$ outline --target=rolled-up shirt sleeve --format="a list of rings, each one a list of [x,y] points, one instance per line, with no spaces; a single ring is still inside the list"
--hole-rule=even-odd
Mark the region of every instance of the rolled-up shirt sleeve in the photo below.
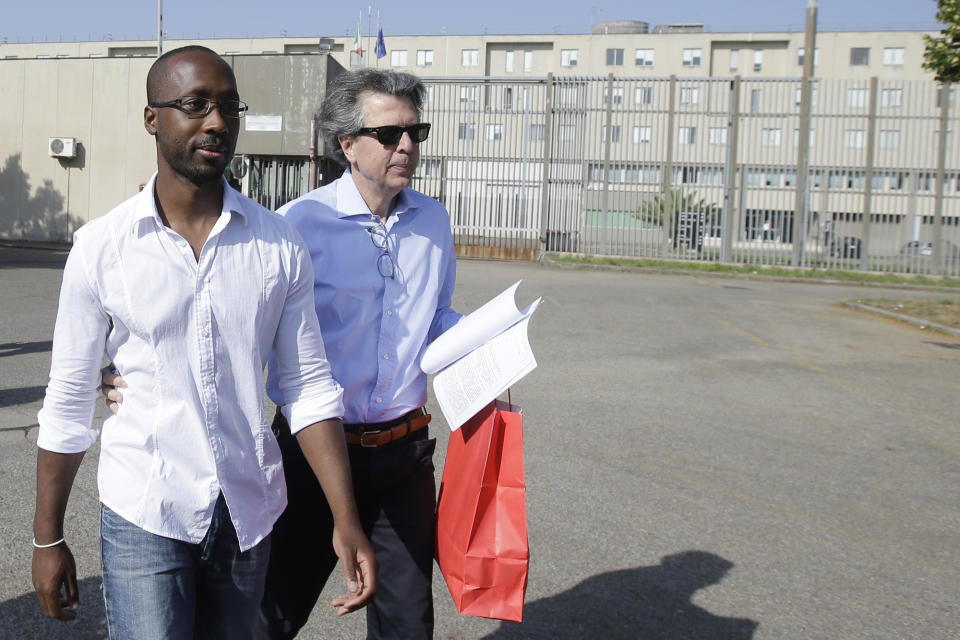
[[[314,272],[309,255],[300,241],[294,244],[294,260],[290,270],[290,284],[273,346],[277,364],[278,382],[284,401],[281,410],[289,423],[292,434],[314,423],[328,419],[343,417],[342,389],[333,376],[327,359],[314,304]]]
[[[97,440],[98,432],[93,423],[100,382],[100,374],[110,322],[90,277],[84,258],[81,240],[77,237],[64,269],[53,342],[50,378],[42,407],[38,414],[39,432],[37,444],[40,448],[59,453],[76,453],[85,451]]]

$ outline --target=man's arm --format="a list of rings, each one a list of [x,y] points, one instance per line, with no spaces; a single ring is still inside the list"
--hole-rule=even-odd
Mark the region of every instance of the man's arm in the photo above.
[[[34,526],[34,545],[46,545],[64,538],[63,524],[66,506],[73,483],[84,453],[59,454],[40,448],[37,461],[37,496]],[[49,617],[67,621],[75,619],[79,605],[79,598],[74,557],[65,541],[53,546],[42,548],[34,547],[32,566],[33,582],[39,602],[45,614]]]
[[[315,423],[297,432],[296,439],[320,483],[331,509],[334,520],[333,546],[341,562],[348,593],[338,596],[332,603],[337,609],[338,615],[346,614],[364,605],[372,596],[376,587],[377,562],[372,548],[361,527],[354,497],[348,457],[341,420],[333,419]]]

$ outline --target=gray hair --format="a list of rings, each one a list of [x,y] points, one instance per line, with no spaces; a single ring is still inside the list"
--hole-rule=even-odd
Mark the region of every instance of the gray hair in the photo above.
[[[320,129],[325,145],[326,153],[343,166],[348,166],[348,162],[343,152],[338,139],[340,135],[355,135],[363,125],[363,107],[360,95],[366,92],[385,94],[410,99],[419,119],[422,115],[422,106],[425,93],[425,88],[420,78],[408,73],[366,68],[355,71],[344,71],[331,84],[322,105],[320,115]]]

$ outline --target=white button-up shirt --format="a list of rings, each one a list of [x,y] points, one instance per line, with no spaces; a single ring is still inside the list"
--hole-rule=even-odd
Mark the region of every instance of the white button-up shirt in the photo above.
[[[141,193],[77,231],[64,271],[54,338],[50,381],[39,417],[38,447],[61,453],[85,452],[98,438],[93,423],[103,357],[106,353],[128,384],[118,413],[103,423],[98,482],[101,501],[129,522],[149,532],[189,542],[200,542],[208,530],[218,493],[222,490],[243,551],[266,537],[287,503],[281,456],[263,405],[263,368],[271,351],[277,355],[279,381],[293,432],[317,421],[343,416],[342,391],[330,372],[313,304],[313,270],[302,240],[286,221],[224,185],[223,209],[197,260],[188,242],[161,222],[153,199],[155,175]]]
[[[427,377],[419,367],[422,354],[431,341],[458,322],[461,316],[450,307],[456,279],[456,258],[449,217],[441,202],[408,188],[400,192],[396,206],[384,225],[368,208],[348,169],[342,177],[287,204],[279,210],[302,236],[310,252],[315,272],[315,306],[334,375],[344,388],[345,423],[367,423],[388,421],[423,405],[427,398]],[[280,405],[286,398],[272,364],[266,385],[269,396]],[[382,275],[388,273],[384,251],[394,265],[394,277]],[[381,235],[374,243],[371,229]]]

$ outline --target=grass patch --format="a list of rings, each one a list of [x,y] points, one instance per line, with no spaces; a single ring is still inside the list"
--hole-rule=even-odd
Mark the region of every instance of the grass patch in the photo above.
[[[553,262],[572,264],[584,264],[653,269],[671,271],[701,273],[727,273],[735,275],[768,276],[804,279],[826,279],[862,283],[928,285],[933,286],[960,288],[960,278],[873,273],[852,270],[786,267],[761,265],[742,265],[713,262],[694,262],[649,258],[587,257],[562,255],[552,257]]]
[[[928,322],[955,329],[960,329],[960,298],[943,297],[938,299],[924,300],[907,300],[882,297],[878,298],[857,300],[861,304],[881,309],[890,312],[917,318]]]

